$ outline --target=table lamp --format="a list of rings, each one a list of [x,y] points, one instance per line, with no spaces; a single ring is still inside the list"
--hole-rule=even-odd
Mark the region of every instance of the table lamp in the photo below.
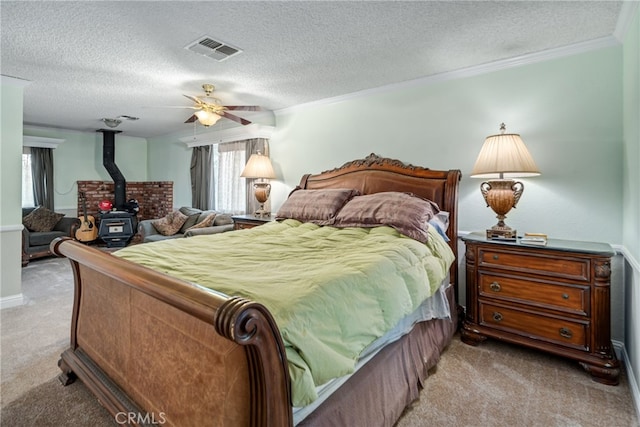
[[[249,159],[240,177],[256,179],[257,180],[253,183],[256,199],[260,205],[259,209],[255,212],[255,216],[262,217],[269,216],[271,212],[268,212],[263,208],[270,194],[271,186],[267,179],[272,179],[276,178],[270,159],[266,156],[258,152],[257,154],[252,154]]]
[[[489,178],[479,186],[487,204],[497,215],[498,223],[486,231],[487,238],[496,239],[515,239],[517,234],[515,230],[505,224],[506,215],[511,209],[516,207],[524,189],[524,184],[511,178],[538,176],[540,172],[519,134],[506,134],[506,124],[502,123],[500,127],[500,134],[488,136],[485,140],[471,174],[472,178]]]

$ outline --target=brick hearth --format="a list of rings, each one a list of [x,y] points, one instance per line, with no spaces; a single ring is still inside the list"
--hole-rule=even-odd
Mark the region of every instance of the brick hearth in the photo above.
[[[126,182],[126,200],[135,199],[138,201],[140,209],[138,215],[138,220],[160,218],[165,216],[173,210],[173,181],[150,181],[146,182]],[[114,183],[111,181],[77,181],[78,195],[78,217],[83,215],[82,201],[79,196],[80,191],[84,193],[86,198],[87,215],[93,215],[97,222],[99,221],[100,213],[98,206],[99,202],[105,199],[114,202]]]

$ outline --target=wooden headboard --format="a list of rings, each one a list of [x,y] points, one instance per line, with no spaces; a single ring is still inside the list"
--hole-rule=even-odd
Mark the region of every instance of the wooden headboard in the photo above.
[[[299,187],[303,189],[348,188],[358,189],[362,194],[369,194],[389,191],[408,192],[430,200],[438,204],[441,210],[450,212],[450,220],[447,234],[450,240],[449,244],[457,258],[457,207],[459,182],[461,178],[461,170],[454,170],[442,171],[406,164],[398,160],[380,157],[373,153],[364,159],[348,162],[338,168],[316,174],[307,174],[302,177]],[[457,287],[457,261],[451,267],[451,281]]]

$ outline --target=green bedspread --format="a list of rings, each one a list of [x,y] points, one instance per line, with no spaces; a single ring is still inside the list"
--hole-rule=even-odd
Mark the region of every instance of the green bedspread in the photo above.
[[[365,347],[394,326],[401,318],[415,310],[421,302],[434,293],[446,275],[454,257],[449,247],[433,228],[429,227],[429,241],[424,244],[403,236],[390,227],[340,229],[327,226],[323,227],[290,219],[279,223],[271,223],[255,228],[212,235],[169,240],[132,246],[118,251],[113,254],[164,273],[231,295],[241,296],[264,304],[272,314],[281,332],[288,359],[294,406],[304,406],[317,398],[315,387],[335,378],[352,372],[358,356]]]

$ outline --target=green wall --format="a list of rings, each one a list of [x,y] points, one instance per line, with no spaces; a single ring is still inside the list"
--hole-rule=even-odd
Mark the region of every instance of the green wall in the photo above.
[[[623,63],[624,139],[623,153],[624,165],[624,180],[623,184],[624,192],[623,206],[624,218],[624,234],[623,241],[624,245],[633,255],[636,260],[640,260],[640,21],[640,6],[636,11],[635,18],[626,36],[624,44]]]
[[[190,166],[192,149],[188,148],[184,143],[179,140],[179,136],[186,136],[194,131],[190,130],[183,134],[175,134],[149,139],[148,168],[148,179],[154,181],[172,181],[174,184],[174,207],[190,206],[192,202],[190,176]]]
[[[523,179],[525,190],[519,205],[508,216],[507,223],[521,231],[545,232],[554,237],[621,243],[622,169],[622,47],[611,47],[595,51],[446,82],[413,82],[405,87],[361,96],[331,104],[297,108],[277,113],[277,130],[271,141],[271,155],[280,171],[282,182],[273,188],[273,206],[278,207],[304,173],[326,170],[351,159],[364,157],[372,152],[416,164],[439,169],[460,168],[463,174],[460,198],[460,230],[484,230],[495,223],[494,213],[486,207],[479,190],[480,180],[468,178],[485,136],[498,132],[499,122],[506,122],[508,131],[520,133],[542,172],[540,177]]]
[[[440,169],[459,168],[463,173],[460,200],[460,230],[483,230],[495,223],[495,214],[486,207],[479,190],[480,181],[468,177],[485,137],[498,131],[499,124],[505,121],[508,131],[520,133],[542,172],[540,177],[524,179],[525,192],[517,208],[508,215],[507,223],[521,231],[546,232],[554,237],[622,243],[622,207],[623,202],[622,47],[618,46],[466,78],[434,83],[427,79],[327,104],[304,106],[276,112],[277,128],[271,140],[271,156],[279,179],[273,182],[272,206],[275,211],[304,173],[323,171],[372,152],[416,164]],[[174,180],[174,206],[188,205],[191,199],[188,169],[191,151],[178,139],[189,132],[149,139],[148,164],[148,180]]]
[[[623,242],[627,258],[625,266],[623,291],[626,317],[625,322],[625,340],[626,358],[628,358],[630,385],[635,385],[636,395],[636,408],[640,417],[640,397],[637,393],[640,382],[640,314],[637,310],[640,306],[640,6],[636,11],[634,19],[624,41],[623,60],[623,90],[624,118],[623,122],[624,130],[623,159],[624,181],[623,179],[624,196],[622,208],[623,212]]]
[[[22,303],[21,284],[21,238],[22,234],[21,213],[21,166],[22,144],[23,104],[23,82],[3,76],[0,80],[0,214],[0,295],[2,306],[8,306]]]
[[[76,181],[89,180],[100,180],[113,181],[103,165],[102,153],[102,146],[103,134],[99,132],[86,132],[26,126],[24,130],[24,135],[65,139],[54,151],[54,176],[55,206],[57,210],[70,211],[76,209],[77,194]],[[148,173],[147,168],[147,140],[143,138],[132,137],[122,134],[115,134],[115,162],[127,181],[146,181]]]
[[[0,206],[0,225],[10,225],[21,224],[21,211],[12,205],[17,202],[20,207],[21,199],[21,186],[15,184],[21,182],[21,164],[23,131],[22,126],[23,94],[23,88],[17,85],[5,84],[4,79],[1,88],[1,118],[2,122],[0,148],[0,159],[2,167],[0,186],[0,192],[3,202]]]

